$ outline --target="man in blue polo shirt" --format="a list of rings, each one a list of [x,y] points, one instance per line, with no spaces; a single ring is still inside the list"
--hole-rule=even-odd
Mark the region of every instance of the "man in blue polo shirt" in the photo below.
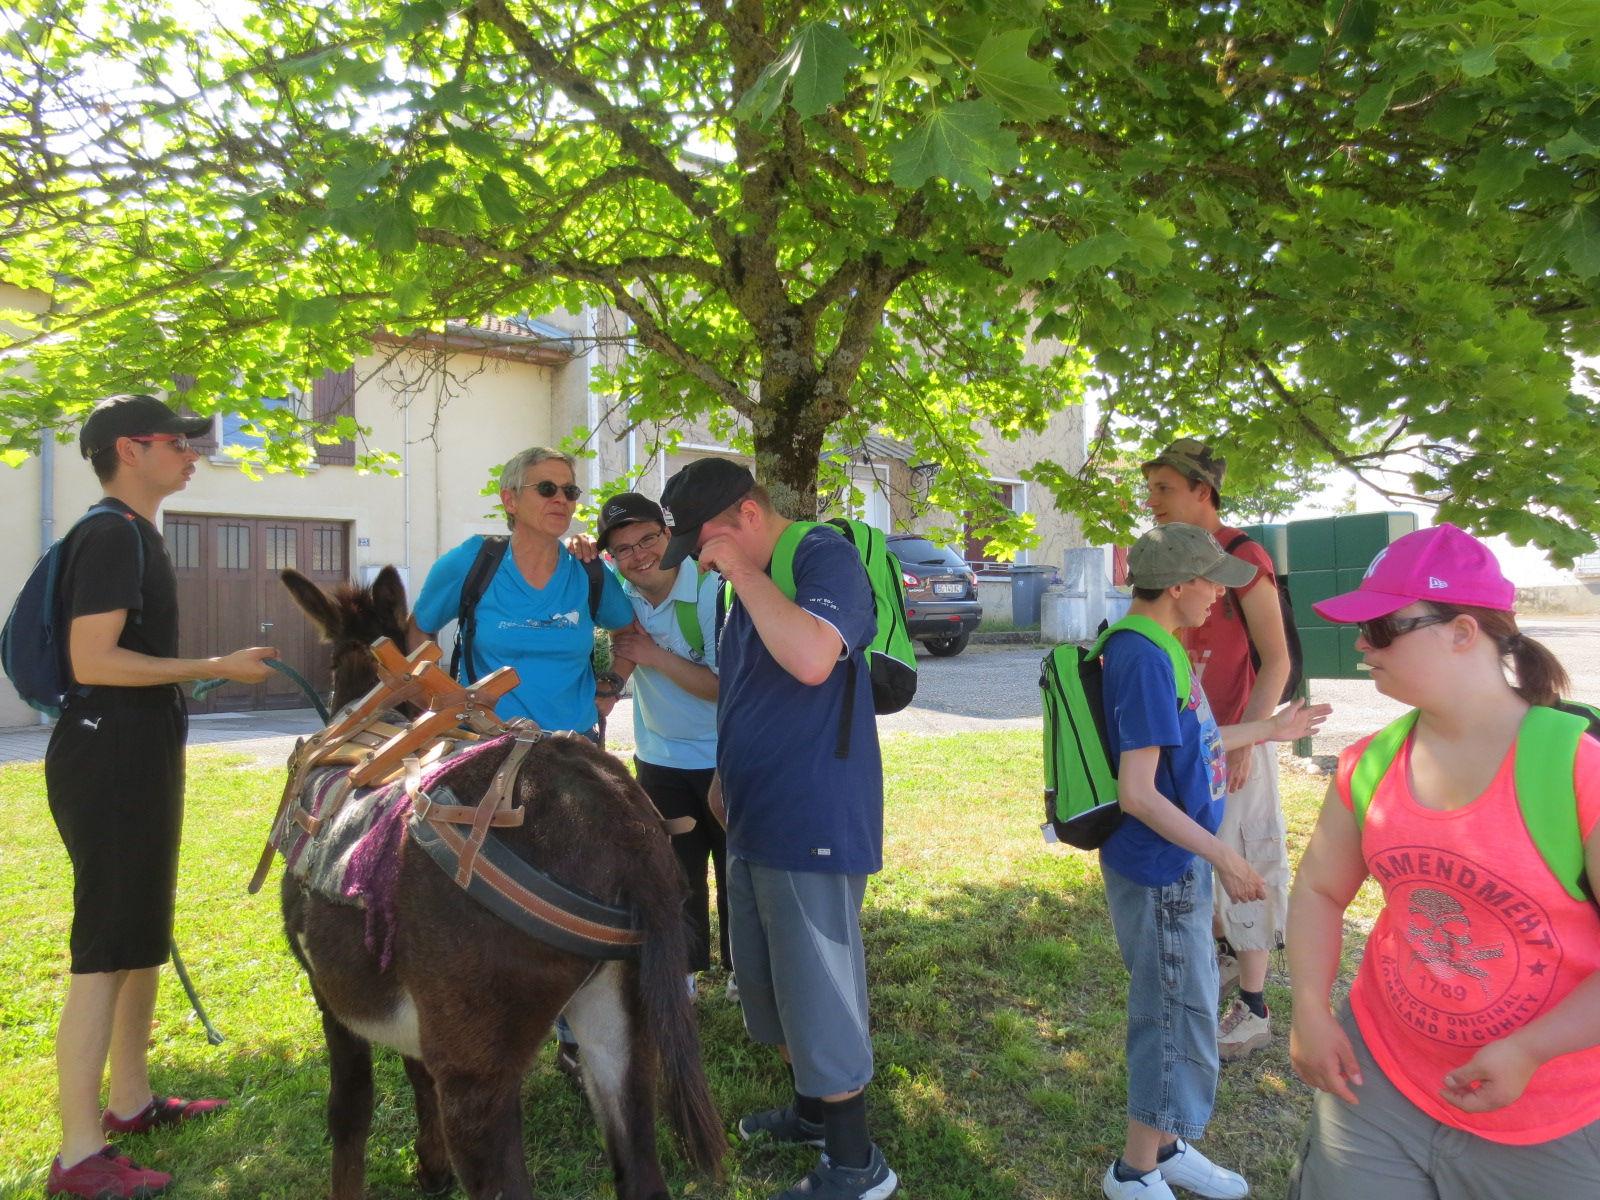
[[[703,459],[689,465],[668,482],[661,504],[673,537],[661,565],[673,568],[691,553],[724,576],[735,592],[719,646],[718,767],[727,817],[731,942],[747,1030],[754,1040],[778,1046],[794,1072],[794,1099],[783,1107],[746,1116],[737,1124],[741,1137],[810,1144],[826,1150],[817,1168],[774,1200],[886,1200],[899,1184],[870,1135],[863,1090],[874,1072],[859,914],[868,876],[882,868],[882,773],[869,674],[861,657],[876,631],[872,590],[856,550],[832,529],[798,527],[777,514],[747,469],[723,459]],[[769,575],[775,555],[792,555],[795,593],[787,596]]]
[[[635,624],[611,635],[619,673],[633,663],[635,775],[664,819],[693,818],[694,828],[672,836],[672,845],[687,878],[689,893],[686,909],[690,979],[710,966],[708,858],[716,878],[722,966],[730,964],[724,832],[707,803],[716,765],[717,659],[715,640],[717,593],[722,581],[713,571],[701,575],[692,565],[664,568],[659,564],[669,542],[660,506],[641,494],[629,492],[612,496],[602,505],[595,542],[613,561],[635,614]]]

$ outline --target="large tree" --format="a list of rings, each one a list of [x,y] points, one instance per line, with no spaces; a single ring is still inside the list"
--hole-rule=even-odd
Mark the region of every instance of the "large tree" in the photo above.
[[[978,429],[1040,429],[1053,409],[1095,392],[1103,415],[1086,465],[1040,463],[1030,474],[1098,532],[1129,521],[1127,480],[1114,469],[1139,447],[1190,430],[1215,436],[1246,486],[1335,462],[1396,495],[1421,495],[1464,524],[1576,554],[1600,524],[1600,420],[1573,384],[1572,352],[1595,349],[1599,260],[1600,0],[1186,2],[993,0],[935,5],[682,0],[543,5],[528,0],[260,2],[224,26],[191,28],[146,0],[38,0],[14,16],[0,46],[0,241],[5,277],[49,291],[51,310],[6,352],[34,365],[0,385],[16,449],[97,393],[184,372],[200,405],[240,408],[350,359],[376,329],[403,332],[481,316],[606,303],[627,316],[634,350],[607,382],[635,420],[743,418],[759,473],[793,514],[812,510],[823,449],[882,429],[943,466],[932,497],[950,512],[984,504]],[[1023,364],[1029,332],[1068,346],[1049,366]]]

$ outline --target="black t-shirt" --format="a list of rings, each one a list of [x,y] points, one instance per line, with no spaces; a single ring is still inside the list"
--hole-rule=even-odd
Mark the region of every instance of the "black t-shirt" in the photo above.
[[[118,641],[119,647],[154,657],[177,658],[179,645],[176,576],[160,534],[150,522],[113,498],[100,504],[124,515],[95,516],[69,533],[65,557],[66,564],[58,592],[65,619],[125,609],[130,613]],[[142,577],[135,534],[143,543]]]

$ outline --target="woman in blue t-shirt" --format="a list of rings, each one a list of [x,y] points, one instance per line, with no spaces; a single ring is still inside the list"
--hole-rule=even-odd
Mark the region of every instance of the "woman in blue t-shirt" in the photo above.
[[[520,683],[496,705],[500,717],[528,717],[545,730],[592,731],[598,719],[597,701],[615,700],[617,684],[613,676],[597,682],[591,666],[595,623],[589,608],[590,583],[586,569],[562,544],[582,490],[574,483],[574,458],[555,450],[535,446],[511,459],[501,471],[501,500],[511,532],[507,550],[477,605],[471,663],[463,664],[462,675],[470,680],[505,665],[516,669]],[[457,616],[463,584],[485,540],[475,535],[442,556],[430,571],[414,607],[413,622],[430,638]],[[602,628],[619,629],[632,622],[632,608],[614,576],[605,571],[597,617]]]

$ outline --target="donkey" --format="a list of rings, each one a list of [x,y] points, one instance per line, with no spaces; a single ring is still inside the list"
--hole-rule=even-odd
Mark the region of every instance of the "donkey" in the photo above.
[[[330,1060],[329,1128],[333,1147],[332,1200],[361,1200],[373,1103],[371,1043],[399,1051],[416,1098],[418,1185],[429,1194],[448,1190],[453,1170],[470,1200],[531,1198],[519,1110],[522,1079],[557,1015],[564,1012],[582,1047],[584,1086],[607,1145],[618,1200],[668,1200],[655,1142],[655,1082],[662,1075],[669,1118],[691,1164],[718,1176],[725,1139],[702,1072],[696,1029],[686,990],[680,870],[650,802],[619,762],[579,736],[541,740],[529,751],[511,798],[527,810],[523,825],[494,832],[510,852],[564,886],[605,904],[631,909],[644,939],[636,961],[597,961],[555,948],[512,927],[463,890],[409,836],[400,840],[388,965],[369,947],[363,910],[323,898],[285,871],[281,901],[288,941],[308,976],[321,1014]],[[335,709],[367,692],[378,680],[367,645],[384,635],[403,646],[407,609],[404,587],[393,568],[385,568],[369,589],[342,585],[330,595],[292,570],[281,575],[294,598],[334,646]],[[465,805],[482,796],[504,755],[491,747],[446,773],[443,780]]]

